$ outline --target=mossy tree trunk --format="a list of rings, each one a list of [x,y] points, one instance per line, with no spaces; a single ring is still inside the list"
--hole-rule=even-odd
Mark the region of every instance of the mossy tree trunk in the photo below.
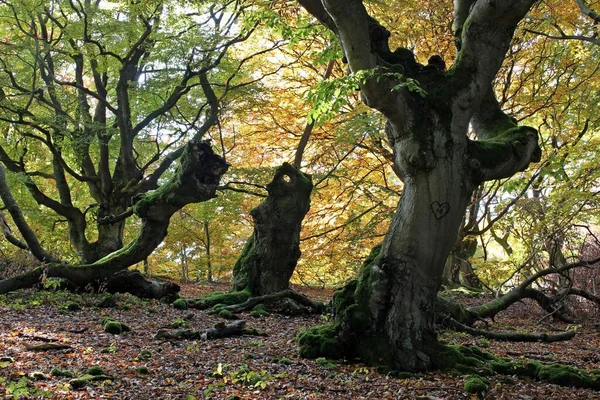
[[[396,369],[412,371],[429,369],[434,365],[430,354],[436,343],[434,324],[436,299],[446,259],[456,239],[466,208],[474,189],[484,181],[508,177],[540,158],[537,133],[534,128],[518,126],[500,109],[491,85],[512,39],[516,26],[533,4],[534,0],[513,0],[502,2],[455,1],[455,26],[458,55],[453,66],[447,72],[442,57],[432,56],[426,66],[417,63],[409,49],[398,49],[392,53],[388,45],[389,32],[368,14],[361,0],[299,0],[303,6],[338,35],[352,72],[367,71],[360,87],[362,96],[367,105],[380,111],[387,119],[388,139],[394,150],[395,166],[404,180],[404,191],[378,258],[364,265],[357,282],[343,291],[344,296],[336,301],[336,315],[333,327],[306,332],[300,339],[301,355],[313,356],[359,357],[368,364],[386,364]],[[479,140],[470,140],[467,135],[471,125]],[[414,89],[415,80],[420,88]]]
[[[208,201],[216,196],[216,191],[220,178],[228,170],[228,164],[219,156],[215,154],[207,142],[190,141],[182,154],[179,167],[172,178],[156,190],[142,196],[134,205],[132,210],[141,220],[141,226],[138,236],[123,248],[91,264],[77,265],[68,265],[60,263],[49,263],[25,274],[0,281],[0,294],[34,285],[44,277],[57,277],[66,279],[79,287],[107,279],[115,273],[144,260],[153,252],[166,236],[171,216],[177,211],[189,203]]]
[[[300,232],[302,222],[310,207],[310,196],[313,187],[311,177],[288,163],[285,163],[276,170],[273,180],[266,187],[268,195],[264,201],[250,212],[254,221],[254,230],[252,235],[248,240],[234,267],[234,290],[240,290],[249,289],[252,295],[259,296],[282,291],[288,288],[290,279],[293,273],[300,255]]]

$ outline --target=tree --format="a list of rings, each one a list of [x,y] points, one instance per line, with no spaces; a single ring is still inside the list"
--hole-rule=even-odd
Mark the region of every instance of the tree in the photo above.
[[[83,263],[106,262],[109,254],[139,247],[141,242],[123,248],[123,234],[130,216],[148,217],[146,207],[171,201],[160,197],[161,187],[172,185],[172,189],[189,183],[178,181],[182,174],[198,174],[196,183],[213,187],[227,168],[225,162],[199,141],[215,126],[226,97],[233,89],[252,85],[253,79],[243,77],[241,70],[252,54],[237,60],[230,56],[231,50],[250,36],[257,23],[246,18],[251,2],[221,1],[208,4],[204,2],[152,1],[133,4],[86,1],[22,2],[0,1],[0,12],[8,23],[2,26],[0,118],[7,133],[0,144],[0,160],[10,172],[17,174],[38,204],[50,209],[67,222],[70,241]],[[55,261],[60,257],[45,252],[31,229],[27,230],[22,217],[8,208],[29,247],[41,261]],[[173,172],[174,163],[187,151],[191,151],[203,166],[179,166],[179,175]],[[193,199],[195,188],[181,205],[194,201],[206,201],[214,195]],[[12,199],[2,196],[7,208]],[[153,240],[146,244],[155,246],[161,242]],[[88,196],[75,195],[86,189]],[[149,254],[152,249],[146,248],[141,253]],[[45,185],[45,179],[53,182],[52,186]],[[171,210],[159,219],[170,217]],[[165,236],[158,230],[155,238]],[[142,220],[142,231],[148,221]]]
[[[305,333],[300,340],[301,354],[311,356],[323,354],[350,357],[358,356],[368,364],[384,363],[396,369],[415,371],[432,368],[436,341],[434,322],[436,299],[446,258],[453,245],[467,205],[475,188],[484,181],[508,177],[540,159],[537,131],[531,127],[518,125],[500,109],[492,84],[512,40],[516,27],[536,1],[516,0],[496,2],[455,1],[454,26],[457,55],[452,66],[446,71],[444,59],[433,53],[427,65],[418,65],[411,51],[401,48],[391,51],[388,42],[390,32],[369,15],[361,0],[340,1],[336,0],[299,0],[300,4],[338,35],[347,61],[366,104],[382,113],[387,120],[388,139],[394,150],[394,162],[404,181],[404,191],[380,252],[362,268],[358,280],[344,289],[335,302],[336,316],[334,325]],[[468,139],[471,126],[478,140]]]

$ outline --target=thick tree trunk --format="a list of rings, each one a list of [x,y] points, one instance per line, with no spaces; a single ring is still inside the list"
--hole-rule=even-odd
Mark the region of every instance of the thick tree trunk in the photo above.
[[[412,371],[433,367],[431,356],[436,343],[434,324],[436,296],[441,280],[445,261],[455,241],[467,205],[474,188],[484,181],[509,177],[540,158],[537,133],[533,128],[518,126],[501,110],[492,88],[492,82],[511,43],[516,26],[533,4],[535,0],[514,0],[502,2],[454,1],[457,56],[450,70],[439,55],[431,55],[427,65],[418,64],[411,50],[400,48],[391,53],[388,40],[391,33],[370,16],[362,0],[298,0],[308,11],[336,33],[351,71],[360,81],[361,96],[366,105],[381,112],[387,120],[388,139],[394,150],[394,163],[404,182],[404,192],[381,250],[380,258],[364,266],[355,288],[347,287],[336,301],[336,317],[333,325],[311,329],[299,338],[301,356],[359,356],[368,364],[384,363],[394,368]],[[478,140],[468,138],[471,127]]]
[[[251,211],[255,226],[253,234],[248,240],[234,267],[234,290],[249,289],[253,295],[263,295],[282,291],[288,288],[290,279],[293,273],[300,255],[299,247],[301,224],[310,206],[310,197],[312,189],[312,181],[310,176],[301,172],[290,164],[284,163],[276,172],[272,182],[267,185],[268,196],[260,205]]]
[[[166,235],[171,216],[188,203],[207,201],[215,197],[216,189],[222,175],[226,172],[228,165],[221,157],[215,154],[206,142],[190,141],[181,157],[180,164],[173,178],[153,192],[144,195],[134,204],[133,211],[141,220],[141,228],[138,236],[125,247],[91,264],[79,265],[67,265],[56,263],[51,263],[19,276],[0,281],[0,294],[35,285],[45,276],[64,278],[79,286],[107,279],[115,273],[145,260],[163,240]]]
[[[413,371],[427,369],[432,365],[428,350],[436,341],[434,325],[436,299],[446,258],[455,241],[457,231],[461,223],[464,211],[474,186],[467,183],[468,172],[463,162],[465,149],[454,148],[452,152],[441,154],[434,169],[405,176],[404,191],[390,229],[382,246],[380,256],[371,263],[364,266],[352,299],[353,305],[342,311],[340,337],[345,348],[354,349],[354,354],[369,364],[377,364],[383,359],[386,364],[394,368]]]

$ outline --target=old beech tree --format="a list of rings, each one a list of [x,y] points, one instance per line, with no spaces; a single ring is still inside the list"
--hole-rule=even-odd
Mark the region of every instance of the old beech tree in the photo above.
[[[418,64],[410,50],[400,48],[391,51],[388,44],[390,32],[370,16],[361,0],[299,0],[300,4],[338,36],[351,72],[364,74],[360,86],[364,102],[384,115],[387,120],[387,134],[394,151],[394,164],[404,180],[404,192],[379,254],[364,265],[358,278],[338,294],[334,301],[336,317],[332,325],[315,328],[300,338],[301,354],[309,356],[359,357],[368,364],[384,363],[396,369],[414,371],[433,367],[432,350],[436,342],[434,323],[436,299],[446,258],[454,242],[467,205],[475,188],[484,181],[509,177],[540,158],[537,131],[529,126],[519,126],[500,109],[493,90],[493,82],[511,42],[516,28],[536,1],[530,0],[454,0],[456,58],[448,70],[440,57],[432,54],[427,65]],[[468,138],[472,129],[476,140]],[[418,82],[419,90],[410,84]]]

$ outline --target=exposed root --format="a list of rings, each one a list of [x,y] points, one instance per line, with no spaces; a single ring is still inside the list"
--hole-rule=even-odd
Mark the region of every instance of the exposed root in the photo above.
[[[203,298],[195,299],[179,299],[173,304],[177,308],[183,309],[187,308],[206,309],[213,307],[213,313],[219,313],[225,311],[231,313],[237,313],[252,310],[261,305],[270,306],[278,312],[288,315],[295,315],[313,313],[322,313],[325,309],[325,304],[314,302],[305,296],[288,289],[283,291],[266,295],[251,297],[249,290],[225,293],[214,293]]]
[[[260,304],[268,305],[286,299],[293,301],[295,303],[286,303],[283,308],[285,314],[289,314],[296,315],[304,313],[319,313],[325,311],[325,304],[314,302],[305,296],[292,290],[288,289],[283,291],[266,295],[253,297],[248,298],[245,302],[238,304],[234,304],[219,308],[235,313],[251,310]]]
[[[505,332],[492,332],[471,327],[461,323],[451,317],[447,316],[441,319],[443,324],[457,331],[464,332],[475,336],[479,336],[491,339],[504,341],[527,342],[544,342],[548,343],[569,340],[575,336],[576,332],[573,330],[566,331],[558,334],[551,334],[541,333],[537,334],[531,333]]]

